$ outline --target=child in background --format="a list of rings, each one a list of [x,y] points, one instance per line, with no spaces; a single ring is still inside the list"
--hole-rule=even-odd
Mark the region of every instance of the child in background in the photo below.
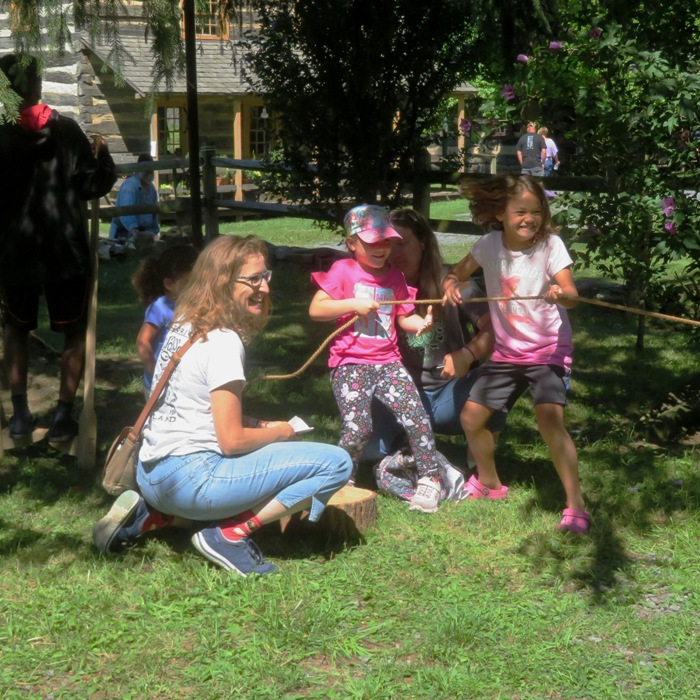
[[[136,339],[137,352],[144,366],[143,382],[146,396],[150,394],[152,376],[163,341],[172,320],[176,299],[184,287],[198,254],[196,249],[188,244],[173,244],[158,255],[147,258],[141,265],[131,281],[139,294],[140,300],[147,307],[143,324]]]
[[[312,273],[312,280],[319,288],[311,302],[310,317],[319,321],[336,321],[339,327],[356,314],[360,316],[352,326],[333,338],[330,348],[331,385],[341,413],[342,424],[340,444],[352,457],[353,470],[349,484],[353,483],[362,452],[372,433],[371,406],[373,396],[387,407],[406,430],[419,475],[416,491],[410,502],[410,509],[431,513],[437,510],[440,496],[439,469],[431,425],[412,378],[402,364],[397,344],[396,323],[405,331],[420,334],[432,325],[431,307],[424,318],[413,313],[414,305],[409,302],[398,305],[381,303],[386,301],[411,299],[403,274],[388,263],[393,240],[401,237],[393,228],[386,210],[377,205],[362,205],[349,210],[344,221],[347,246],[354,258],[336,261],[327,272]]]
[[[589,530],[590,516],[586,511],[580,488],[576,448],[564,425],[563,415],[572,359],[572,332],[565,309],[575,306],[576,302],[562,295],[578,295],[571,271],[572,260],[560,238],[553,234],[550,211],[544,190],[533,177],[505,175],[486,181],[468,183],[464,188],[473,216],[488,232],[474,244],[470,253],[452,268],[443,282],[446,300],[453,304],[460,303],[460,287],[479,267],[483,268],[488,296],[495,297],[543,296],[535,300],[488,302],[496,339],[491,359],[482,365],[463,413],[463,422],[468,442],[477,464],[477,475],[470,478],[466,487],[469,498],[505,498],[508,489],[501,484],[494,464],[494,439],[486,424],[495,410],[508,411],[529,386],[532,394],[538,426],[563,485],[568,503],[557,529],[580,533]]]

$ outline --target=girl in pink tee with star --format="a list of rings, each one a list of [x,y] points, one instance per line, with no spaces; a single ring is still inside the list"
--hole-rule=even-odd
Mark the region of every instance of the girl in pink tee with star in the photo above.
[[[470,498],[506,498],[508,489],[501,483],[495,468],[493,435],[485,427],[494,410],[509,411],[520,396],[530,387],[539,430],[546,444],[565,491],[567,504],[557,529],[580,533],[589,530],[590,516],[585,507],[580,487],[577,452],[563,419],[572,358],[572,333],[566,310],[576,305],[577,291],[570,268],[573,262],[560,238],[553,234],[550,211],[544,190],[533,177],[505,175],[488,180],[469,183],[465,188],[473,216],[487,231],[474,245],[470,253],[452,268],[444,280],[445,299],[452,304],[460,303],[460,286],[479,268],[483,268],[488,296],[506,300],[488,302],[495,335],[494,351],[489,361],[482,364],[461,417],[469,445],[477,464],[477,474],[470,478],[466,487]],[[517,300],[528,296],[542,297],[534,300]]]

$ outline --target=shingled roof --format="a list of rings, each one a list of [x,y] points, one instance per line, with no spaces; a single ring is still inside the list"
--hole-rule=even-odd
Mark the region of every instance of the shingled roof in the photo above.
[[[243,79],[241,73],[243,54],[240,49],[235,51],[232,41],[211,39],[198,40],[196,57],[197,67],[197,93],[202,94],[219,94],[239,95],[251,92],[249,86]],[[175,76],[171,88],[166,90],[164,81],[154,87],[152,74],[153,62],[150,43],[141,36],[121,35],[121,44],[132,60],[125,60],[121,74],[123,79],[140,95],[155,92],[171,94],[187,94],[185,75]],[[110,59],[112,46],[91,41],[86,36],[80,40],[86,48],[94,53],[114,71],[115,67]]]

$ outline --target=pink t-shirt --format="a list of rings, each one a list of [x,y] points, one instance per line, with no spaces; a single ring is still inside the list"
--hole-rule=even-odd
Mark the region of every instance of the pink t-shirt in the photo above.
[[[552,364],[569,368],[572,361],[572,333],[566,309],[539,299],[519,301],[490,301],[489,305],[495,336],[495,345],[491,360],[519,364]],[[503,231],[493,231],[481,237],[474,245],[471,253],[484,271],[487,292],[490,297],[531,296],[544,294],[552,282],[555,274],[573,264],[564,244],[558,236],[551,235],[526,251],[511,251],[502,244]]]
[[[335,337],[331,343],[328,363],[331,368],[348,364],[387,364],[401,359],[397,344],[396,316],[412,314],[414,307],[412,303],[396,305],[382,305],[377,312],[373,312],[366,317],[357,319],[353,325]],[[367,272],[353,259],[343,259],[334,263],[328,272],[313,272],[310,279],[333,299],[361,298],[383,301],[414,299],[415,292],[409,292],[403,273],[392,266],[382,278]],[[350,319],[352,315],[346,315],[336,320],[336,325],[341,326]]]

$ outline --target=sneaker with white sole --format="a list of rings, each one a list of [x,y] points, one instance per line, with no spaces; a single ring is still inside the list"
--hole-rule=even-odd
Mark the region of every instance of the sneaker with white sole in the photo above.
[[[203,529],[195,534],[191,540],[195,548],[208,560],[227,570],[236,572],[245,577],[251,574],[264,575],[274,573],[278,567],[266,561],[256,544],[248,536],[235,541],[229,540],[223,536],[220,527],[214,526]]]
[[[93,541],[98,550],[103,554],[114,553],[132,545],[142,536],[153,531],[172,525],[174,517],[164,514],[149,506],[143,498],[136,492],[131,489],[123,493],[116,499],[109,512],[93,526]]]
[[[415,494],[410,502],[409,510],[418,510],[427,513],[435,513],[438,509],[440,494],[440,484],[436,481],[428,477],[423,477],[418,480]]]
[[[97,549],[104,554],[113,553],[125,545],[135,541],[137,536],[134,536],[129,527],[139,520],[143,519],[144,511],[147,516],[148,510],[145,502],[137,492],[129,490],[121,494],[115,501],[106,515],[93,525],[93,541]]]

